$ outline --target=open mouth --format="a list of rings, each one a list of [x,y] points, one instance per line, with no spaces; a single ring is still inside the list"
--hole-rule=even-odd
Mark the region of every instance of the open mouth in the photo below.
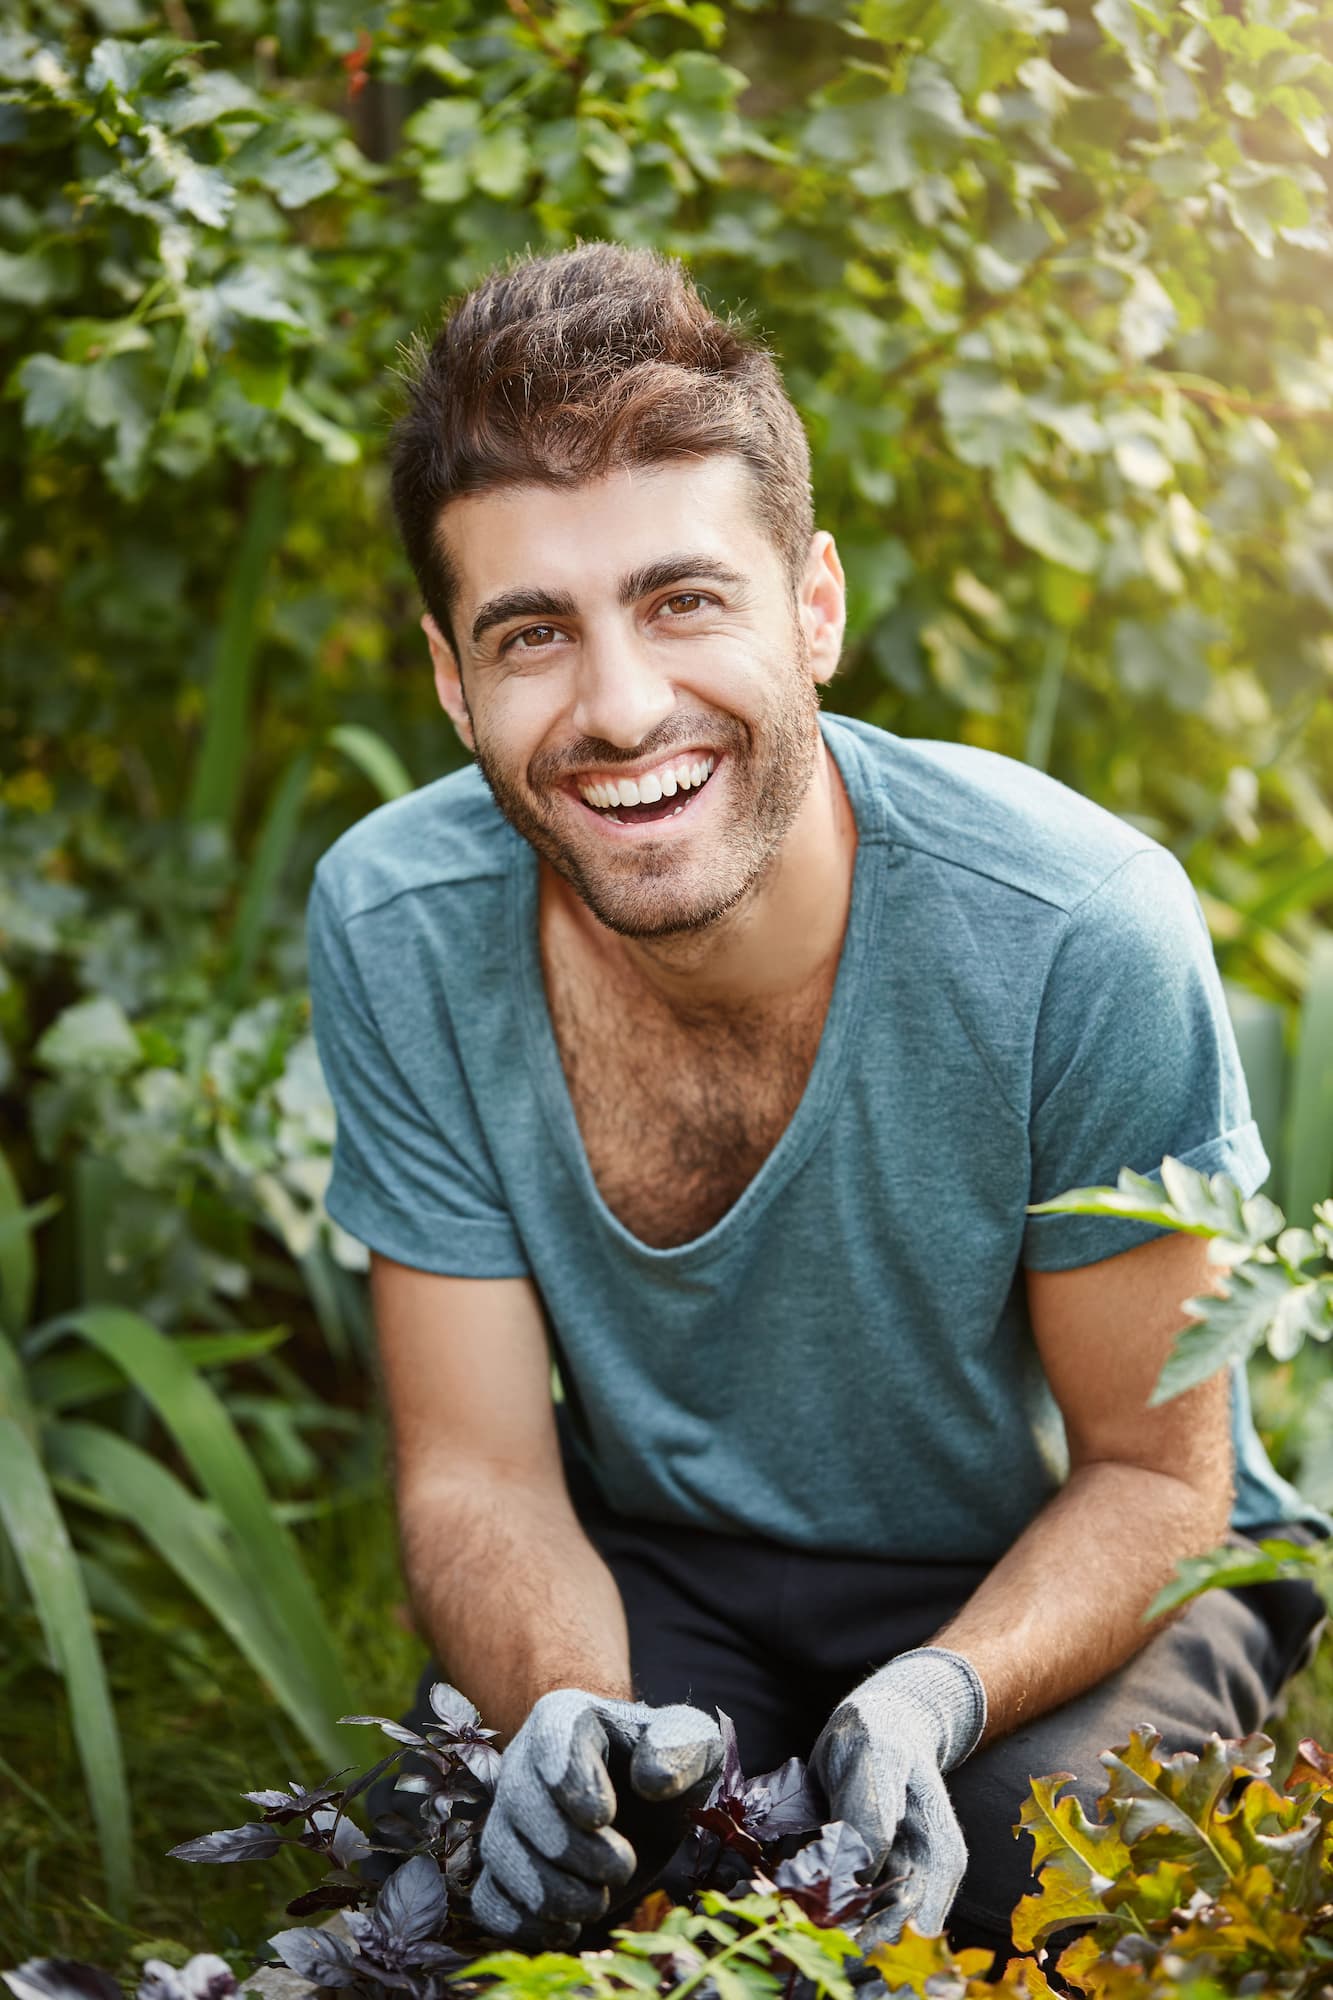
[[[609,775],[577,784],[581,800],[597,814],[616,825],[638,825],[670,820],[683,814],[712,777],[716,762],[714,754],[701,757],[675,759],[635,779],[617,779]]]

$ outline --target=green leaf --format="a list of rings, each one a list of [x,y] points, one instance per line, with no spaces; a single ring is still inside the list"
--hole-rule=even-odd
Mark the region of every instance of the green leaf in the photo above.
[[[1130,1847],[1147,1836],[1161,1834],[1168,1858],[1189,1860],[1199,1884],[1215,1894],[1227,1884],[1231,1873],[1226,1845],[1216,1839],[1215,1815],[1240,1776],[1266,1777],[1275,1751],[1271,1740],[1259,1734],[1232,1741],[1211,1737],[1200,1755],[1185,1750],[1159,1760],[1155,1754],[1162,1737],[1155,1729],[1134,1729],[1129,1745],[1118,1752],[1106,1750],[1099,1759],[1110,1773],[1103,1810],[1114,1815],[1123,1841]]]
[[[361,452],[359,440],[350,432],[326,417],[290,384],[284,391],[278,407],[281,415],[309,440],[318,446],[326,459],[335,464],[351,464],[359,459]]]
[[[471,150],[468,161],[471,176],[476,186],[497,200],[510,200],[520,194],[527,183],[531,169],[530,150],[522,126],[516,123],[508,123],[481,136]]]
[[[190,820],[230,823],[238,804],[248,758],[250,689],[259,639],[265,575],[282,534],[283,496],[281,473],[272,467],[260,476],[254,487],[238,547],[229,572],[209,686],[207,719],[188,806]]]
[[[1064,1786],[1072,1781],[1069,1773],[1031,1779],[1031,1797],[1022,1802],[1019,1824],[1034,1841],[1030,1864],[1040,1883],[1038,1890],[1022,1899],[1014,1911],[1013,1940],[1019,1951],[1030,1951],[1045,1943],[1049,1935],[1071,1923],[1105,1916],[1104,1893],[1129,1864],[1129,1852],[1115,1823],[1089,1819],[1077,1795],[1059,1796]]]
[[[995,499],[1012,533],[1022,543],[1050,561],[1082,575],[1094,571],[1100,555],[1100,542],[1095,529],[1038,485],[1024,465],[1012,459],[1000,467],[994,482]]]
[[[26,1326],[31,1314],[36,1284],[36,1262],[31,1237],[41,1210],[25,1208],[21,1191],[4,1152],[0,1149],[0,1327],[17,1336]]]
[[[41,1354],[28,1365],[28,1384],[33,1399],[43,1412],[61,1412],[124,1390],[124,1372],[98,1350],[81,1348]],[[277,1348],[290,1336],[283,1327],[255,1332],[245,1331],[173,1336],[173,1345],[192,1368],[201,1369],[223,1368],[236,1363],[252,1360]]]
[[[305,796],[314,761],[311,751],[303,751],[290,762],[274,792],[250,863],[232,931],[223,988],[226,995],[233,998],[243,990],[251,975],[280,879],[298,831]]]
[[[1199,1318],[1180,1332],[1148,1402],[1154,1408],[1213,1376],[1222,1367],[1244,1362],[1265,1340],[1292,1286],[1281,1265],[1248,1263],[1228,1273],[1225,1296],[1210,1294],[1186,1300],[1186,1309]]]
[[[0,1411],[0,1519],[20,1567],[53,1660],[65,1683],[71,1722],[93,1814],[109,1901],[115,1914],[125,1917],[133,1884],[130,1809],[119,1735],[79,1564],[42,1465],[31,1439],[12,1415]]]
[[[58,1074],[84,1072],[119,1076],[136,1067],[143,1058],[138,1038],[119,1002],[103,994],[66,1007],[40,1039],[34,1052],[38,1062]]]
[[[276,1520],[257,1468],[216,1393],[158,1329],[137,1314],[115,1308],[90,1307],[67,1314],[41,1330],[45,1341],[67,1332],[77,1332],[114,1361],[155,1410],[229,1528],[241,1572],[280,1628],[312,1695],[302,1726],[322,1758],[337,1763],[342,1752],[333,1719],[354,1707],[342,1675],[325,1618],[291,1538]]]
[[[1178,1562],[1174,1578],[1158,1592],[1143,1617],[1147,1624],[1180,1607],[1212,1587],[1236,1588],[1295,1575],[1305,1580],[1319,1552],[1307,1545],[1275,1539],[1265,1539],[1252,1549],[1228,1545],[1201,1556],[1184,1558]]]
[[[1290,1104],[1283,1164],[1283,1185],[1289,1214],[1303,1223],[1316,1205],[1333,1192],[1333,935],[1318,935],[1310,954],[1308,980],[1301,1013],[1290,1095]]]
[[[221,1534],[215,1517],[178,1478],[140,1447],[102,1427],[71,1420],[55,1428],[51,1438],[51,1461],[68,1477],[91,1485],[122,1518],[135,1525],[270,1688],[295,1725],[308,1736],[317,1754],[326,1755],[331,1744],[323,1729],[311,1729],[312,1713],[318,1715],[320,1696],[282,1626],[239,1565]]]
[[[347,724],[335,726],[329,733],[328,742],[343,753],[367,778],[386,802],[406,795],[414,789],[413,781],[398,755],[379,734],[360,725]]]

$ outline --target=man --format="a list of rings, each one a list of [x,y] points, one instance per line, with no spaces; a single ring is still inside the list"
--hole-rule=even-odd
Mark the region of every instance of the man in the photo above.
[[[329,1211],[370,1248],[407,1579],[439,1661],[507,1740],[474,1910],[498,1936],[566,1945],[650,1880],[718,1766],[717,1706],[735,1718],[747,1770],[802,1752],[897,1889],[878,1936],[905,1920],[1001,1948],[1029,1870],[1012,1830],[1032,1775],[1070,1769],[1088,1803],[1101,1788],[1097,1753],[1153,1721],[1173,1748],[1257,1726],[1300,1657],[1320,1610],[1304,1586],[1212,1593],[1149,1638],[1142,1613],[1181,1557],[1285,1519],[1326,1527],[1272,1471],[1254,1433],[1239,1371],[1150,1410],[1147,1397],[1209,1267],[1195,1240],[1081,1218],[1029,1218],[1027,1204],[1174,1155],[1254,1189],[1266,1174],[1197,901],[1173,858],[1122,822],[1015,762],[953,745],[908,742],[818,711],[843,641],[843,578],[832,534],[813,527],[806,439],[769,355],[708,312],[674,262],[598,243],[495,273],[461,302],[417,365],[394,449],[394,506],[421,588],[439,698],[478,765],[369,816],[320,863],[309,922],[316,1029],[340,1121]],[[563,1459],[548,1388],[554,1348],[570,1420]]]

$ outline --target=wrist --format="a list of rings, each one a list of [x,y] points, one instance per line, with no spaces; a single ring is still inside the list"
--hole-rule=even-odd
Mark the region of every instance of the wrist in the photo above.
[[[853,1698],[869,1705],[909,1705],[921,1715],[933,1733],[939,1769],[945,1773],[964,1761],[980,1745],[987,1723],[986,1689],[976,1668],[963,1655],[944,1648],[931,1646],[914,1649],[890,1661],[857,1690]]]

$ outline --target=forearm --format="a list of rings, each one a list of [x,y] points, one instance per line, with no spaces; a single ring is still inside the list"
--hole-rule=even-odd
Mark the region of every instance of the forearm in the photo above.
[[[404,1565],[417,1618],[446,1674],[478,1707],[484,1723],[509,1738],[543,1692],[571,1686],[618,1698],[632,1698],[627,1629],[623,1606],[614,1580],[567,1504],[553,1504],[549,1488],[529,1489],[508,1478],[503,1481],[438,1482],[398,1500]]]
[[[1167,1474],[1124,1463],[1099,1462],[1081,1467],[1037,1516],[963,1606],[928,1642],[961,1653],[979,1672],[987,1694],[986,1744],[1094,1685],[1130,1658],[1169,1618],[1145,1626],[1142,1614],[1184,1556],[1205,1552],[1224,1537],[1230,1512],[1226,1493],[1207,1493]]]

